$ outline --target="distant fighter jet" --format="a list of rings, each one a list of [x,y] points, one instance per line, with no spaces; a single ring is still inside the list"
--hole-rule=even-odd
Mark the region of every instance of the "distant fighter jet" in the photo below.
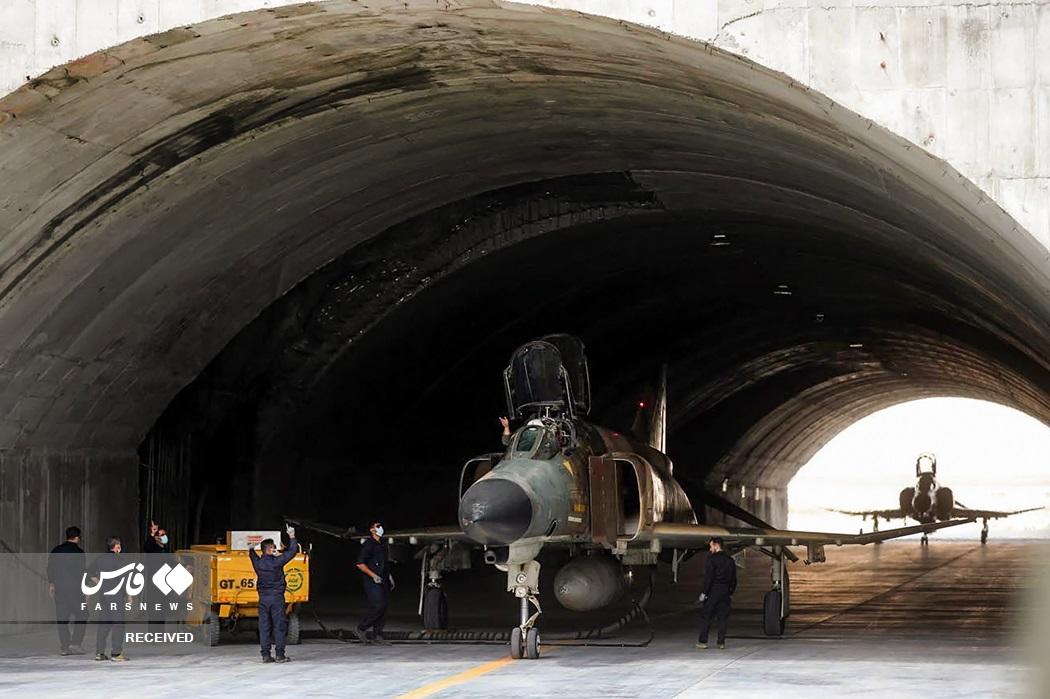
[[[917,485],[902,490],[899,495],[899,508],[888,510],[850,511],[833,509],[829,511],[872,518],[874,531],[878,532],[879,519],[912,519],[921,523],[930,523],[960,518],[973,520],[982,519],[982,526],[980,538],[982,544],[987,543],[989,519],[1003,518],[1021,513],[1044,509],[1040,507],[1011,511],[997,511],[972,509],[955,500],[950,488],[939,486],[936,478],[937,470],[936,456],[928,451],[918,455],[915,466]],[[924,532],[920,542],[924,545],[928,545],[928,535]]]
[[[711,493],[703,493],[704,502],[756,527],[726,527],[700,524],[685,491],[672,475],[672,463],[663,451],[666,439],[666,377],[662,375],[648,424],[648,443],[586,421],[590,405],[590,380],[583,344],[569,335],[552,335],[524,344],[514,352],[503,375],[509,415],[524,422],[507,441],[506,452],[482,455],[467,462],[460,476],[458,522],[451,526],[387,532],[386,541],[421,546],[422,577],[428,581],[421,592],[420,609],[426,629],[447,629],[447,602],[441,586],[442,573],[471,567],[471,549],[484,548],[484,561],[507,573],[507,590],[520,599],[520,620],[510,633],[511,656],[534,658],[539,656],[539,564],[536,557],[545,546],[567,549],[571,559],[557,572],[554,583],[556,598],[567,610],[586,611],[603,608],[621,598],[635,572],[650,571],[662,553],[677,577],[678,565],[707,544],[710,537],[721,536],[730,552],[753,548],[772,558],[772,587],[764,599],[764,628],[768,635],[782,635],[788,610],[787,560],[798,560],[787,546],[807,546],[807,564],[825,561],[824,545],[865,544],[974,521],[943,521],[860,535],[779,530],[766,524],[752,514]],[[289,519],[342,538],[361,538],[355,531]]]

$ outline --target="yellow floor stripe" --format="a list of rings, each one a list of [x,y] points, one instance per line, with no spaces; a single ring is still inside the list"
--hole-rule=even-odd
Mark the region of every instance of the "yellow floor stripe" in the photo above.
[[[419,699],[430,696],[447,688],[467,682],[475,678],[489,673],[515,661],[515,660],[508,656],[482,664],[452,676],[433,682],[401,695],[396,699]]]

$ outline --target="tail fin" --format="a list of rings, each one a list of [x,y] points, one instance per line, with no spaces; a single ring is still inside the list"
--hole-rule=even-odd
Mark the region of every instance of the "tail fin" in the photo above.
[[[659,451],[666,454],[667,440],[667,367],[665,363],[661,368],[657,386],[656,396],[650,418],[648,442],[650,446]]]

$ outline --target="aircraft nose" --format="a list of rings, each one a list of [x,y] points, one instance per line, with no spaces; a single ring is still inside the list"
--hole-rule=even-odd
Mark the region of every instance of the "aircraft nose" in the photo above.
[[[930,497],[925,493],[920,493],[915,496],[914,505],[916,512],[922,513],[928,511],[932,503]]]
[[[501,478],[487,478],[479,481],[470,487],[460,501],[459,514],[461,526],[465,534],[476,542],[486,544],[509,544],[521,538],[527,531],[531,523],[533,512],[532,502],[526,492],[514,482]]]

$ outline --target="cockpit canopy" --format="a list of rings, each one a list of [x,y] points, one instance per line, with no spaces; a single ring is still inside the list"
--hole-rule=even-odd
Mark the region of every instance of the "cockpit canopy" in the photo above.
[[[937,468],[936,457],[933,453],[925,452],[919,455],[916,461],[915,467],[917,476],[925,472],[929,472],[936,474]]]
[[[547,460],[554,457],[558,453],[559,447],[558,437],[554,425],[546,425],[539,420],[531,420],[526,425],[519,429],[509,447],[507,456],[514,457]]]
[[[569,335],[560,334],[547,336],[524,344],[514,352],[504,373],[505,387],[509,413],[519,418],[535,415],[547,411],[571,416],[588,413],[590,405],[590,388],[588,368],[583,343],[578,339]]]

